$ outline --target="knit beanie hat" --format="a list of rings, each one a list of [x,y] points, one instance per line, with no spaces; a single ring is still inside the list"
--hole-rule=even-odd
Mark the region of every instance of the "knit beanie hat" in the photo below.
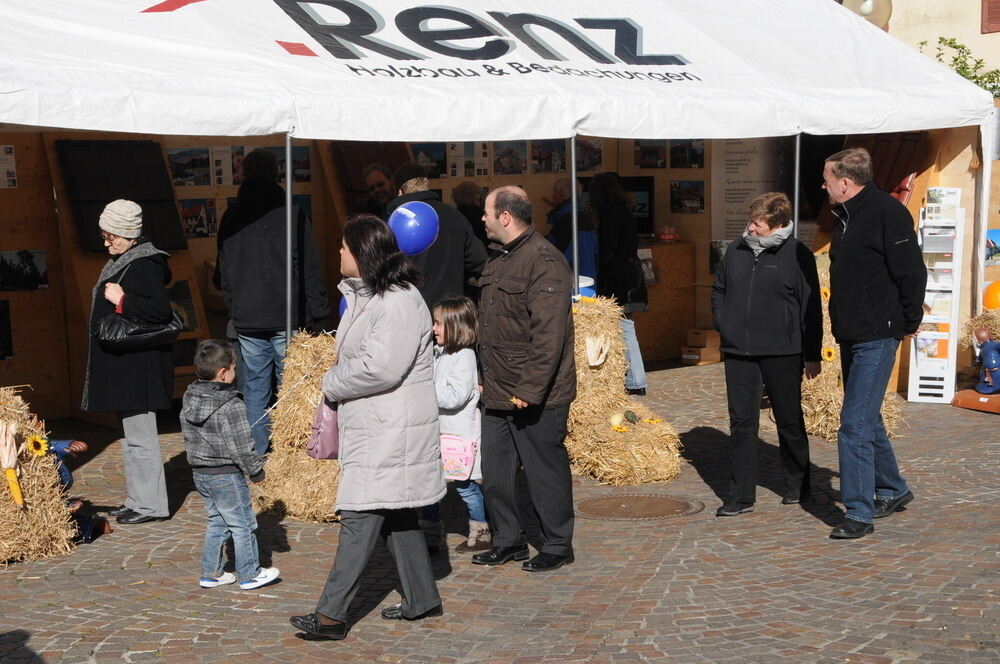
[[[104,231],[122,237],[132,239],[140,236],[142,228],[142,208],[134,202],[122,199],[118,199],[108,204],[104,209],[99,219],[99,227]]]

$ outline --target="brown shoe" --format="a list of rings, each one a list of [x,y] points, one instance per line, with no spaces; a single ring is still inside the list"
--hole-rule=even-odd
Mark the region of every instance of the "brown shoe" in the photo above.
[[[469,521],[469,534],[467,540],[457,545],[455,549],[455,553],[472,553],[490,550],[492,547],[490,530],[488,524],[484,522]]]

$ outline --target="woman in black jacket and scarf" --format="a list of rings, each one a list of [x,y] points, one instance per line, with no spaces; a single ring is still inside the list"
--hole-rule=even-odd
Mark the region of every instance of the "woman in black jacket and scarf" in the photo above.
[[[126,487],[126,498],[123,505],[110,512],[119,523],[132,524],[165,519],[169,514],[164,472],[156,423],[156,410],[170,408],[172,403],[173,367],[171,344],[149,349],[118,352],[105,350],[91,332],[87,367],[83,391],[82,409],[89,412],[119,410],[124,437],[122,441]],[[111,258],[104,267],[93,290],[90,330],[94,330],[101,319],[108,315],[124,315],[154,324],[167,324],[173,315],[166,287],[172,277],[166,261],[167,254],[141,236],[142,208],[132,201],[116,200],[106,206],[98,221],[103,239]]]
[[[750,204],[748,225],[742,237],[732,242],[718,268],[711,296],[716,329],[720,332],[724,360],[730,421],[731,478],[728,497],[717,511],[716,516],[733,516],[754,510],[757,475],[757,441],[762,386],[766,388],[778,429],[780,457],[785,479],[782,504],[792,504],[809,499],[809,450],[801,404],[801,384],[803,368],[808,379],[816,377],[821,369],[822,319],[818,278],[814,254],[792,237],[791,203],[783,193],[764,193]]]
[[[597,292],[600,296],[614,298],[623,309],[625,318],[620,322],[626,347],[627,370],[625,386],[628,393],[644,395],[648,384],[631,314],[636,311],[646,311],[648,299],[644,278],[637,254],[638,246],[638,225],[631,212],[632,203],[628,194],[621,185],[618,175],[612,172],[606,172],[596,175],[590,182],[588,188],[590,210],[597,225],[598,255]]]

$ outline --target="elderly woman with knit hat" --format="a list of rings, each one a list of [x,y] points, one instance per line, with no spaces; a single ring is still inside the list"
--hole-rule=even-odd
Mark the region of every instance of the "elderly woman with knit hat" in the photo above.
[[[106,351],[91,334],[81,409],[91,412],[119,411],[124,436],[122,440],[126,494],[123,505],[110,512],[119,523],[132,524],[163,520],[169,516],[165,479],[156,423],[156,410],[170,408],[172,404],[173,370],[172,351],[170,344],[154,348],[122,352]],[[92,330],[103,317],[112,314],[123,315],[155,324],[167,324],[173,315],[166,287],[172,277],[166,260],[167,255],[142,236],[142,208],[132,201],[116,200],[106,206],[99,219],[99,225],[110,259],[104,266],[94,287],[90,323]]]

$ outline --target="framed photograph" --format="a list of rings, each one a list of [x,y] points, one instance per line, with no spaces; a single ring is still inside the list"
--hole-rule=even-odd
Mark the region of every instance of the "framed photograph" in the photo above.
[[[603,142],[601,138],[581,137],[577,137],[576,142],[576,166],[578,172],[586,172],[590,171],[601,170],[603,166]]]
[[[0,251],[0,291],[30,291],[48,289],[48,284],[46,252],[42,250],[12,250],[8,251]]]
[[[670,213],[689,213],[694,214],[704,212],[705,198],[705,186],[703,181],[670,181]]]
[[[521,175],[527,173],[528,163],[527,141],[500,141],[493,144],[493,165],[494,175]]]
[[[656,168],[661,169],[667,167],[667,141],[663,139],[648,140],[644,139],[637,139],[633,141],[634,161],[634,167],[642,169],[647,169]]]
[[[414,162],[423,167],[429,179],[434,179],[443,177],[447,177],[447,152],[446,148],[447,144],[443,143],[412,143],[411,146]]]
[[[704,168],[705,142],[700,139],[669,140],[670,168],[680,168],[684,169],[695,168]]]
[[[177,186],[204,186],[212,184],[211,173],[211,165],[208,147],[202,148],[168,148],[167,153],[173,184]]]
[[[181,211],[181,219],[185,237],[194,238],[215,237],[218,231],[218,219],[215,199],[198,198],[200,199],[182,199],[178,201]]]
[[[565,139],[531,141],[531,173],[562,173],[566,171],[566,159],[567,151]]]

